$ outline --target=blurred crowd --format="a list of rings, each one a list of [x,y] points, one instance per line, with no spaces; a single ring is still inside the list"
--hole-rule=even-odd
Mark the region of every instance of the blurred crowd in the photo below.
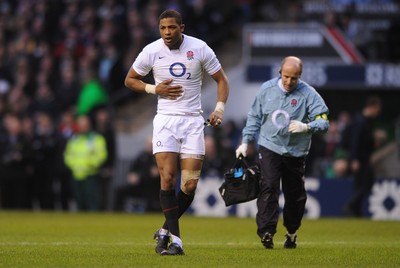
[[[182,11],[185,16],[186,33],[193,34],[216,46],[229,32],[229,25],[246,20],[246,6],[250,6],[250,1],[239,1],[223,6],[210,1],[180,1],[106,0],[102,1],[80,0],[24,0],[14,1],[0,0],[0,115],[9,112],[19,115],[32,114],[38,110],[44,111],[50,114],[58,121],[64,112],[72,108],[80,112],[86,112],[92,106],[114,100],[123,89],[124,78],[134,59],[146,43],[159,39],[158,26],[158,15],[166,8],[175,8]],[[81,100],[82,90],[86,84],[93,92],[93,86],[100,87],[105,93],[97,99],[97,103],[88,104]],[[225,34],[214,29],[224,29]]]
[[[306,174],[309,177],[324,179],[352,179],[353,174],[352,173],[349,164],[349,154],[347,150],[346,140],[353,118],[357,114],[352,114],[346,111],[342,111],[336,118],[331,118],[328,133],[321,135],[316,135],[313,138],[307,165]],[[389,140],[388,130],[383,127],[379,127],[379,120],[375,124],[373,131],[373,137],[374,143],[373,148],[373,152],[376,152],[388,144]]]

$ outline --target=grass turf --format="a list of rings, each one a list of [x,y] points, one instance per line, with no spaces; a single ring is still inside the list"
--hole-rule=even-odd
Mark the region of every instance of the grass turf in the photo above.
[[[0,215],[0,267],[192,267],[302,267],[400,267],[400,223],[395,221],[375,221],[364,219],[332,219],[304,220],[301,228],[298,233],[298,248],[293,250],[283,249],[285,231],[281,219],[278,225],[278,232],[274,237],[275,247],[272,251],[264,249],[255,233],[256,227],[254,218],[211,218],[184,216],[181,220],[181,230],[186,256],[158,256],[154,251],[154,242],[151,238],[163,220],[163,215],[147,214],[75,213],[9,212],[2,211]]]

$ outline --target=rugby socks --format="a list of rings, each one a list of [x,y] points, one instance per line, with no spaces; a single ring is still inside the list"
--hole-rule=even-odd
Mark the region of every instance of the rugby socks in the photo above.
[[[189,207],[194,199],[194,193],[193,195],[189,195],[185,194],[182,190],[180,190],[177,195],[177,200],[179,208],[178,213],[178,217],[180,218]],[[161,228],[169,230],[167,222],[165,220],[163,227]]]
[[[164,214],[168,228],[164,228],[169,230],[171,234],[176,235],[174,236],[180,237],[179,222],[178,223],[179,215],[179,208],[176,196],[175,195],[175,191],[173,190],[166,191],[162,190],[160,190],[160,204]]]
[[[190,206],[194,199],[194,194],[192,195],[188,195],[181,190],[180,190],[177,195],[177,199],[179,207],[179,217],[181,217]]]

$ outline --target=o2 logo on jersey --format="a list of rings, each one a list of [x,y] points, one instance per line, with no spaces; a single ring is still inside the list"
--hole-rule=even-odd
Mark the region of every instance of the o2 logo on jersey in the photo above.
[[[170,74],[175,77],[182,77],[186,75],[186,79],[191,79],[191,73],[187,72],[189,73],[186,72],[187,70],[186,66],[182,63],[178,62],[174,62],[176,63],[171,64],[169,70]]]

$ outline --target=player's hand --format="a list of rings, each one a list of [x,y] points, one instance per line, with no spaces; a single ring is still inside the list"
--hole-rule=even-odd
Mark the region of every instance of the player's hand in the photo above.
[[[290,133],[304,133],[308,132],[308,125],[299,121],[295,120],[291,120],[289,125],[289,129],[288,129]]]
[[[217,127],[222,124],[223,117],[223,113],[215,110],[210,115],[208,120],[207,118],[207,125],[210,125],[214,127]]]
[[[157,95],[162,96],[160,97],[166,98],[171,100],[175,100],[183,95],[183,91],[182,86],[178,85],[171,85],[173,79],[169,79],[164,81],[157,85],[156,90]]]
[[[240,155],[243,155],[243,157],[246,157],[247,153],[248,145],[249,144],[243,143],[236,149],[236,158],[239,158]]]

